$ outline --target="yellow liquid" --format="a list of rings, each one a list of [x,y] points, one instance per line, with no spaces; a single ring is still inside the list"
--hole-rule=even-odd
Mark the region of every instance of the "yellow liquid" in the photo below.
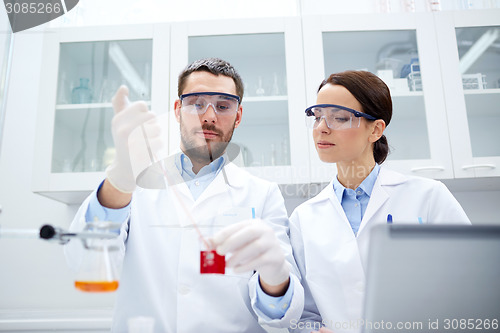
[[[119,284],[118,281],[114,280],[116,281],[75,281],[75,286],[78,290],[86,292],[110,292],[114,291],[118,288]]]

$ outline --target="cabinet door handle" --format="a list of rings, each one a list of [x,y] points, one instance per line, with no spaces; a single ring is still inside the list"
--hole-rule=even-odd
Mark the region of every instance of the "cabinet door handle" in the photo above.
[[[425,167],[416,167],[411,169],[411,172],[430,171],[444,171],[445,169],[444,167],[440,166],[427,166]]]
[[[462,166],[462,169],[465,170],[479,168],[483,168],[494,169],[497,167],[493,164],[478,164],[474,165],[468,165]]]

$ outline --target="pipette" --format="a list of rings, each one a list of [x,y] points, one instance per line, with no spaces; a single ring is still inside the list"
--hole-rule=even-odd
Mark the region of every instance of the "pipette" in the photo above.
[[[36,239],[40,238],[45,240],[58,242],[59,244],[63,245],[67,243],[72,239],[79,239],[83,240],[90,239],[111,239],[116,237],[117,233],[101,232],[71,232],[63,230],[63,229],[46,224],[39,229],[8,229],[0,227],[0,239],[5,238],[27,238]]]

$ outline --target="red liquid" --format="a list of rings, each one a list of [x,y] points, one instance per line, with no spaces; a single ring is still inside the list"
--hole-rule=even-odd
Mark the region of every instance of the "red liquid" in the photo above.
[[[215,273],[216,274],[225,274],[225,256],[218,255],[215,250],[210,251],[200,251],[200,273],[203,274]]]
[[[86,292],[110,292],[115,291],[118,287],[119,283],[115,280],[116,281],[75,281],[75,286],[78,290]]]

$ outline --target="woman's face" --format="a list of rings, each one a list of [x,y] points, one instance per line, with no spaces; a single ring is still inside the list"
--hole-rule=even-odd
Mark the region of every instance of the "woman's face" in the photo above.
[[[373,144],[382,134],[374,136],[375,124],[377,122],[369,121],[362,117],[359,127],[339,130],[333,130],[329,128],[324,120],[313,130],[313,137],[318,154],[320,158],[323,162],[334,163],[342,162],[347,163],[364,163],[373,160]],[[356,99],[345,87],[338,85],[327,84],[322,87],[317,96],[317,104],[333,104],[347,107],[364,113],[360,103]]]

